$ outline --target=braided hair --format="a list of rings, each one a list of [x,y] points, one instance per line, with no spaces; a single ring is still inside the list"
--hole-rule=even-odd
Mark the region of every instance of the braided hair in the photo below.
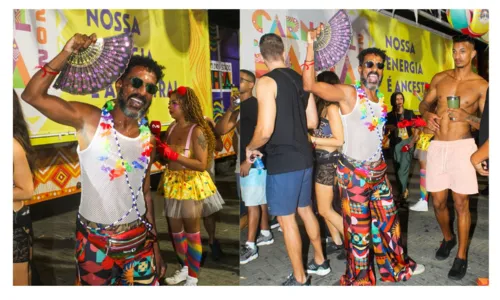
[[[180,104],[184,113],[185,120],[192,123],[196,124],[200,126],[207,142],[208,148],[208,162],[212,161],[215,148],[215,137],[211,128],[207,121],[203,118],[203,113],[200,102],[193,89],[189,87],[180,87],[170,93],[172,94],[176,94],[178,99],[181,99]],[[185,88],[186,91],[182,96],[179,92],[180,88]]]

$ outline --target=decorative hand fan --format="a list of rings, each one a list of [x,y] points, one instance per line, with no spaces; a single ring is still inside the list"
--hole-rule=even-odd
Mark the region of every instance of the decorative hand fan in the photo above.
[[[332,67],[344,57],[349,49],[353,33],[351,23],[346,11],[344,10],[339,10],[324,26],[324,30],[319,35],[314,43],[315,57],[315,70],[318,71],[328,69]]]
[[[95,93],[106,88],[118,79],[124,72],[130,60],[132,53],[133,43],[132,38],[130,33],[124,33],[119,35],[110,37],[97,39],[96,43],[90,46],[86,49],[76,54],[71,54],[66,65],[61,71],[53,87],[72,94],[83,95]]]

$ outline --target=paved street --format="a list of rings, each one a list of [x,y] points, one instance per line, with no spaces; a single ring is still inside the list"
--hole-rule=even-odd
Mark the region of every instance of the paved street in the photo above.
[[[476,195],[471,198],[470,205],[472,229],[471,227],[468,267],[466,276],[460,281],[448,280],[447,275],[452,265],[458,246],[453,249],[448,259],[439,261],[434,258],[435,252],[443,238],[433,212],[431,199],[428,212],[418,212],[408,211],[408,205],[400,206],[400,213],[403,241],[407,241],[407,253],[416,261],[425,265],[426,269],[425,273],[411,278],[408,282],[394,283],[382,283],[377,272],[377,284],[382,286],[399,285],[422,286],[450,286],[454,285],[465,286],[476,285],[477,277],[488,277],[489,271],[489,231],[488,196]],[[240,267],[240,285],[280,285],[292,271],[290,262],[285,250],[283,234],[276,229],[272,231],[275,241],[272,245],[260,247],[258,259]],[[332,272],[324,277],[313,275],[311,281],[312,285],[339,285],[339,279],[345,271],[345,262],[335,259],[337,253],[329,257]],[[410,205],[419,198],[419,176],[418,163],[414,161],[410,183]],[[305,227],[300,226],[303,244],[304,254],[304,265],[313,257],[313,251],[305,232]],[[389,177],[394,186],[395,178],[392,162],[388,162],[389,168]],[[479,178],[479,189],[482,190],[487,185],[487,178]],[[247,230],[243,230],[240,237],[241,241],[246,241]],[[452,203],[450,198],[447,206],[452,207]],[[454,225],[456,233],[456,220]]]
[[[34,262],[39,275],[39,281],[34,277],[34,284],[45,285],[73,285],[75,280],[74,238],[75,230],[75,221],[80,195],[78,194],[73,196],[54,200],[45,203],[36,204],[31,207],[32,215],[35,220],[33,224],[35,236],[34,245]],[[220,241],[224,256],[220,261],[214,262],[211,258],[207,240],[207,234],[202,225],[202,238],[204,257],[202,264],[199,281],[199,285],[239,285],[239,279],[239,202],[236,198],[236,187],[234,175],[230,176],[222,177],[218,175],[216,184],[226,203],[220,214],[220,219],[217,224],[216,238]],[[167,233],[167,224],[165,219],[162,215],[163,200],[154,193],[155,210],[158,234],[162,256],[168,266],[167,276],[173,274],[178,268],[173,247]],[[153,182],[151,186],[156,186]]]

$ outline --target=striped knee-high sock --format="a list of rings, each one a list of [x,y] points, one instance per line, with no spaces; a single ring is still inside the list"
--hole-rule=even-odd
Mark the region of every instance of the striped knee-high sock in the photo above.
[[[173,239],[174,244],[178,261],[181,266],[186,266],[186,256],[188,245],[185,232],[183,230],[182,232],[176,233],[172,233]]]
[[[192,277],[197,278],[200,270],[200,265],[202,256],[202,252],[201,237],[200,232],[195,233],[186,233],[188,246],[187,255],[188,275]]]
[[[426,201],[428,201],[428,193],[426,189],[426,170],[424,169],[420,169],[420,193],[421,197],[420,198]]]

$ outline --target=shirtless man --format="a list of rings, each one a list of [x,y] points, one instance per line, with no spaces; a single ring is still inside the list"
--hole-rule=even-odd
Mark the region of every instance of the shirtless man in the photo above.
[[[432,193],[435,214],[442,231],[444,238],[436,254],[436,259],[443,260],[449,256],[451,250],[456,244],[456,238],[449,225],[449,213],[447,207],[448,189],[452,190],[454,205],[458,215],[458,252],[448,276],[451,280],[459,280],[464,277],[467,269],[467,246],[471,219],[469,208],[469,195],[478,193],[478,186],[475,169],[470,162],[470,155],[476,151],[477,147],[471,134],[470,125],[479,130],[480,118],[476,117],[477,110],[483,111],[488,86],[488,82],[478,75],[472,72],[471,65],[472,60],[476,55],[474,40],[470,36],[461,35],[453,38],[453,57],[455,64],[455,69],[447,70],[437,74],[432,78],[430,90],[419,106],[420,113],[428,123],[429,128],[435,132],[435,136],[429,147],[427,157],[427,190]],[[447,96],[460,96],[460,109],[449,109],[447,103]],[[433,113],[429,111],[430,106],[437,101],[437,112]]]

